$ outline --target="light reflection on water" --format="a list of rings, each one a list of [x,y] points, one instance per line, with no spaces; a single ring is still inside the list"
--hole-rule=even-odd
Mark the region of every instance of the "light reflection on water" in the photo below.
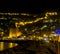
[[[18,45],[19,44],[14,43],[2,42],[0,42],[0,51],[10,48],[12,48]]]

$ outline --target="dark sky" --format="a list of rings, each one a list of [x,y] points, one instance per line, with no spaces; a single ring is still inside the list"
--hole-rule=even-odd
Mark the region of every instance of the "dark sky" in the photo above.
[[[39,0],[41,1],[37,0],[33,0],[35,1],[30,0],[26,1],[28,0],[21,0],[19,1],[15,0],[14,2],[12,1],[7,0],[9,1],[4,1],[0,2],[0,12],[22,12],[35,13],[39,13],[52,10],[58,10],[59,12],[60,6],[60,2],[59,1],[55,1],[51,0],[53,1],[49,0],[51,1],[47,0]]]

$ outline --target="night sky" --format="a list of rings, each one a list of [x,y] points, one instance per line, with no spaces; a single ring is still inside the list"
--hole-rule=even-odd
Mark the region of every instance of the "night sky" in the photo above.
[[[35,1],[30,0],[26,1],[28,0],[22,0],[18,1],[13,1],[15,2],[11,1],[4,1],[0,2],[0,12],[21,12],[34,13],[34,14],[37,13],[42,13],[46,11],[52,11],[50,10],[59,11],[60,7],[60,5],[59,1],[53,1],[49,0],[51,1],[47,0],[39,0],[41,1],[37,0],[33,0]]]

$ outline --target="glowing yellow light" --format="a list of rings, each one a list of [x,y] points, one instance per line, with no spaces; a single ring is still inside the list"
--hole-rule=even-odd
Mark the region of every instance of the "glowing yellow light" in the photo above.
[[[4,34],[4,32],[1,32],[1,34]]]
[[[29,14],[25,13],[21,13],[21,15],[31,16]]]
[[[37,36],[32,36],[35,38]]]
[[[45,15],[45,16],[52,15],[57,15],[57,12],[47,12]]]
[[[45,34],[42,36],[47,37],[47,35]]]
[[[20,32],[17,32],[16,34],[18,38],[19,35],[20,37],[22,33]]]
[[[39,40],[43,39],[44,38],[39,36],[38,39]]]
[[[60,42],[60,36],[59,34],[58,42]]]
[[[51,14],[53,13],[49,12],[46,14],[53,15]]]
[[[55,15],[57,15],[57,12],[55,12]]]
[[[25,38],[27,36],[22,36]]]
[[[41,20],[43,19],[45,18],[41,18]]]
[[[25,37],[22,37],[23,41]]]
[[[46,14],[45,16],[47,17],[49,15]]]
[[[56,12],[50,12],[47,14],[52,15],[56,14],[54,13]]]
[[[47,17],[48,16],[48,12],[46,12],[45,16]]]
[[[46,15],[44,18],[47,19]]]
[[[18,44],[9,43],[9,47],[11,48],[17,46]]]
[[[20,25],[25,25],[24,22],[20,22]]]
[[[27,15],[25,13],[21,13],[21,15]]]
[[[31,21],[27,23],[32,23],[32,21]]]
[[[53,40],[51,38],[48,40]]]
[[[39,22],[37,21],[44,19],[42,18],[38,18],[33,22]]]
[[[53,11],[52,15],[56,14],[54,13]]]
[[[32,30],[33,33],[35,30]]]
[[[15,25],[17,28],[18,23],[16,21]]]
[[[30,24],[35,23],[39,21],[44,19],[48,19],[48,15],[57,15],[57,12],[46,12],[45,17],[41,18],[37,18],[36,20],[32,21],[25,22],[21,22],[21,21],[18,23],[15,23],[15,24],[17,28],[18,24],[20,25],[24,25],[23,26],[27,24]],[[23,15],[28,15],[30,14],[22,13],[20,14]],[[13,14],[14,14],[14,13],[13,12]],[[15,12],[15,14],[16,14],[16,13]],[[19,26],[19,27],[20,27],[21,26]]]

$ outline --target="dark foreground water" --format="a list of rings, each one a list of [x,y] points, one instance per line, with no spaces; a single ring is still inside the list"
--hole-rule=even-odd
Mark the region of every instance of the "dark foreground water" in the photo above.
[[[58,48],[56,44],[57,43],[49,42],[51,43],[46,43],[39,41],[16,41],[17,44],[16,45],[14,41],[14,43],[5,42],[1,42],[0,45],[0,50],[1,50],[0,54],[58,54]],[[10,49],[9,50],[9,48],[10,48]],[[3,52],[3,50],[4,50],[4,51]]]
[[[12,48],[18,45],[19,44],[14,43],[2,42],[0,42],[0,51],[6,50],[7,49]]]

